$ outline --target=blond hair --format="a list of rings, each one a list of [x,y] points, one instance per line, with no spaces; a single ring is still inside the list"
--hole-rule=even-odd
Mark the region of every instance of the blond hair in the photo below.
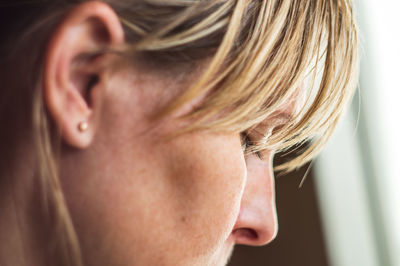
[[[284,126],[277,129],[267,142],[254,143],[253,152],[265,149],[283,151],[305,142],[311,141],[309,147],[293,159],[277,167],[277,170],[290,171],[313,159],[321,150],[331,135],[342,114],[353,96],[358,77],[357,32],[351,8],[350,1],[314,1],[286,0],[250,1],[246,0],[228,1],[194,1],[169,0],[165,1],[143,1],[149,6],[160,12],[143,12],[142,6],[136,5],[124,13],[121,20],[128,29],[132,31],[137,41],[127,46],[126,51],[140,51],[159,56],[173,54],[172,59],[182,55],[190,58],[203,51],[204,47],[213,48],[212,59],[205,72],[192,86],[166,108],[163,112],[168,113],[202,94],[207,94],[206,100],[187,117],[196,119],[189,129],[228,130],[241,132],[253,127],[269,117],[276,109],[290,99],[304,80],[308,80],[309,92],[306,103],[301,113]],[[151,25],[158,20],[160,25]]]
[[[250,153],[265,149],[284,151],[310,141],[310,145],[296,157],[275,169],[289,171],[313,159],[323,148],[349,103],[356,87],[358,67],[357,42],[357,30],[349,0],[326,1],[310,0],[137,0],[107,0],[109,4],[116,10],[125,29],[128,42],[122,47],[110,47],[97,52],[116,52],[128,55],[141,53],[147,60],[157,62],[156,66],[161,69],[169,64],[181,64],[209,58],[210,62],[202,75],[181,95],[166,106],[161,115],[168,114],[200,95],[207,95],[203,103],[186,116],[194,121],[186,130],[225,130],[241,132],[251,129],[272,115],[275,110],[291,99],[305,79],[309,81],[307,101],[299,115],[283,126],[275,130],[266,142],[256,142]],[[40,68],[46,42],[56,24],[68,9],[81,1],[32,1],[19,6],[23,8],[28,4],[40,9],[40,13],[26,22],[27,29],[21,30],[24,34],[14,38],[17,45],[12,54],[21,57],[21,52],[28,49],[23,43],[42,32],[42,38],[36,41],[37,56],[27,65],[25,74],[30,83],[14,85],[25,91],[30,84],[38,84],[29,88],[30,103],[24,117],[29,117],[42,185],[46,194],[46,202],[50,202],[55,209],[56,226],[65,249],[66,264],[80,265],[79,244],[69,216],[58,178],[56,157],[57,133],[51,126],[51,120],[47,117],[40,85]],[[10,1],[15,8],[19,8],[18,1]]]

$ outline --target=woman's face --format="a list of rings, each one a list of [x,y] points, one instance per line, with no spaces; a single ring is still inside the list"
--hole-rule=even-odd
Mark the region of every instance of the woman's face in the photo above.
[[[123,65],[108,75],[107,88],[98,88],[103,99],[101,117],[93,142],[85,149],[79,151],[64,149],[61,165],[63,187],[81,244],[86,265],[225,265],[235,244],[262,245],[269,243],[275,236],[278,228],[275,208],[274,179],[272,169],[272,152],[265,151],[262,159],[255,155],[244,156],[239,133],[214,133],[199,131],[170,138],[166,138],[189,121],[180,121],[178,116],[189,111],[195,103],[190,104],[156,122],[150,119],[164,104],[185,88],[195,74],[190,78],[159,77],[141,69]],[[276,112],[293,112],[295,105],[291,104]]]

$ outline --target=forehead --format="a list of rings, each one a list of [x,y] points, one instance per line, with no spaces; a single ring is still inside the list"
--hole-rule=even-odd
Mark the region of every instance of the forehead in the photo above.
[[[256,126],[263,125],[273,126],[287,124],[288,122],[292,122],[297,121],[301,118],[301,114],[304,109],[306,104],[307,95],[307,90],[303,81],[297,88],[293,94],[283,103],[277,107],[270,114],[270,115],[261,122],[252,126]],[[207,94],[209,93],[204,93],[193,99],[185,104],[175,112],[176,117],[180,117],[189,114],[197,108],[202,107],[203,103],[207,101]],[[214,118],[218,120],[226,115],[230,111],[223,111],[217,114]]]
[[[261,114],[256,111],[262,102],[255,103],[254,98],[251,100],[246,100],[247,96],[240,96],[237,90],[222,90],[222,93],[218,93],[219,89],[218,86],[213,89],[200,93],[177,108],[165,113],[163,112],[172,103],[189,89],[201,77],[208,65],[205,59],[201,64],[199,63],[189,71],[184,71],[179,74],[161,75],[156,71],[145,71],[150,76],[149,83],[158,88],[152,100],[157,107],[151,108],[154,114],[166,118],[183,118],[185,124],[193,122],[196,124],[196,119],[187,121],[185,118],[194,118],[193,113],[198,114],[198,110],[202,110],[207,109],[208,112],[203,112],[206,116],[210,113],[215,114],[206,118],[207,123],[199,124],[198,128],[208,128],[212,130],[228,130],[241,131],[259,124],[261,117],[256,123],[254,118]],[[264,117],[265,121],[270,123],[275,122],[282,124],[286,121],[299,117],[299,115],[304,106],[307,93],[303,82],[299,85],[294,87],[294,91],[283,103],[268,110],[269,116]],[[237,120],[233,117],[231,112],[238,112],[247,113],[248,119]],[[280,95],[283,89],[270,88],[272,93]],[[221,126],[217,120],[225,120],[231,125],[225,126]],[[224,102],[225,108],[220,108],[219,102]],[[228,104],[231,99],[235,99],[236,103]],[[213,121],[217,121],[215,127]],[[254,120],[254,123],[247,122]],[[197,118],[202,118],[201,114]],[[214,101],[215,96],[218,100]],[[266,87],[264,91],[269,90]],[[273,97],[279,100],[279,97]],[[238,97],[242,99],[237,101]],[[144,72],[142,68],[140,72]],[[153,82],[155,78],[157,82]],[[255,91],[253,93],[260,94]],[[271,102],[267,105],[271,106]]]

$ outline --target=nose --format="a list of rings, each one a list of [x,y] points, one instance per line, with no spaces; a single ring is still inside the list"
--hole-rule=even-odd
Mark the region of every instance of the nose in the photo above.
[[[245,245],[258,246],[265,245],[271,242],[276,236],[278,229],[275,201],[275,188],[274,177],[272,167],[272,155],[268,155],[268,158],[261,160],[256,156],[251,155],[246,159],[247,171],[247,179],[241,202],[239,214],[233,229],[232,235],[236,244],[241,244]]]

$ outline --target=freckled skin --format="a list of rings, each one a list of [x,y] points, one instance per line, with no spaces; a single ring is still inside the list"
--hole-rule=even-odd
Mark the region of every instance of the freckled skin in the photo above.
[[[64,151],[61,162],[62,183],[69,207],[81,242],[85,265],[130,265],[134,266],[159,265],[175,266],[180,265],[225,265],[235,244],[265,245],[275,237],[277,229],[274,184],[272,169],[272,153],[266,152],[264,162],[255,156],[244,157],[239,133],[214,133],[199,131],[170,138],[165,138],[182,125],[174,113],[155,123],[148,118],[157,108],[156,104],[161,94],[166,99],[174,97],[176,91],[182,90],[187,84],[180,81],[179,86],[168,80],[156,80],[137,69],[125,67],[113,73],[109,83],[111,87],[104,92],[104,115],[93,142],[87,149],[77,152]],[[165,92],[166,88],[171,89],[171,93]]]

